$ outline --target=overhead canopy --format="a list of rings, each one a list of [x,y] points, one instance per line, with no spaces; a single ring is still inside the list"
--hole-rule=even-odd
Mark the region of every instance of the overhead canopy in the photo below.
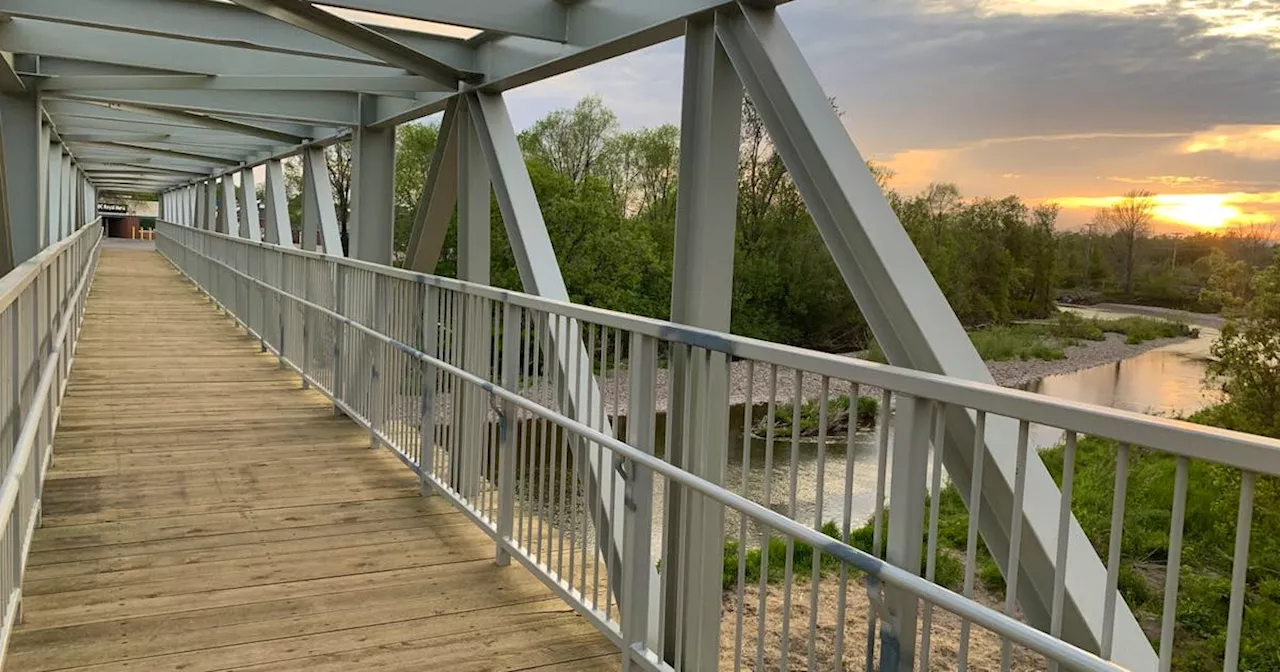
[[[685,18],[732,2],[717,0],[335,0],[322,4],[293,0],[0,0],[0,91],[39,91],[54,133],[93,182],[114,185],[131,180],[145,190],[161,190],[298,152],[305,145],[333,143],[356,126],[387,127],[440,111],[451,97],[475,87],[496,92],[548,77],[681,35]]]

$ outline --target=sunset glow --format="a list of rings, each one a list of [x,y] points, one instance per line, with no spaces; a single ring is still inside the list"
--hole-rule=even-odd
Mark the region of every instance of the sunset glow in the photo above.
[[[1227,193],[1223,194],[1158,194],[1154,196],[1155,204],[1154,213],[1158,222],[1192,227],[1207,230],[1216,229],[1231,225],[1244,225],[1265,223],[1271,221],[1271,216],[1246,207],[1250,205],[1266,205],[1280,202],[1280,194]],[[1067,197],[1053,200],[1064,208],[1094,210],[1108,207],[1120,201],[1122,197]]]

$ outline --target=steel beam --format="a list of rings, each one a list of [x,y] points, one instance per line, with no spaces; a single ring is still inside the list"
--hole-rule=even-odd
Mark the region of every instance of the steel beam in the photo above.
[[[183,40],[167,36],[147,35],[69,24],[61,24],[24,18],[12,18],[0,25],[0,50],[43,56],[117,64],[173,72],[209,75],[261,75],[268,64],[271,74],[309,76],[379,76],[404,74],[397,68],[286,53],[274,53],[266,56],[258,49]]]
[[[685,20],[718,8],[736,5],[735,0],[593,0],[575,4],[568,8],[565,39],[550,41],[511,34],[481,41],[476,44],[476,63],[484,64],[485,79],[476,87],[489,92],[504,91],[558,75],[679,37],[683,34]],[[401,123],[443,110],[444,102],[443,98],[427,101],[415,106],[392,106],[379,119],[379,124]],[[398,0],[403,4],[419,5],[413,0]],[[381,4],[382,0],[367,0]]]
[[[325,5],[396,16],[432,22],[561,42],[566,39],[568,12],[566,5],[552,0],[436,0],[426,3],[416,0],[326,0]]]
[[[311,250],[317,249],[317,236],[325,253],[335,256],[345,256],[337,219],[329,172],[324,148],[312,147],[303,151],[303,176],[302,249]]]
[[[175,111],[264,119],[275,119],[324,125],[352,126],[359,122],[355,115],[357,94],[342,92],[300,91],[286,92],[214,91],[169,91],[161,90],[139,91],[99,91],[81,90],[74,93],[51,93],[49,97],[66,100],[93,101]]]
[[[65,142],[160,142],[166,140],[169,136],[165,134],[128,133],[124,132],[84,133],[67,132],[59,125],[60,132],[59,137]]]
[[[446,90],[456,90],[459,80],[476,79],[476,73],[464,72],[422,52],[417,51],[390,37],[321,9],[304,0],[231,0],[236,4],[261,13],[298,28],[354,49],[388,64],[400,67],[409,72],[431,80]]]
[[[428,78],[410,75],[362,76],[358,77],[298,76],[276,76],[272,75],[250,76],[162,75],[72,75],[52,77],[43,81],[39,87],[41,91],[112,90],[207,90],[246,91],[336,91],[379,93],[415,93],[424,91],[447,90]]]
[[[349,225],[351,256],[357,259],[387,265],[391,265],[395,231],[395,210],[394,205],[396,130],[392,129],[376,129],[365,126],[354,128],[352,143],[351,210]],[[366,98],[361,104],[371,106],[373,98]]]
[[[14,67],[14,58],[12,53],[5,51],[0,52],[0,92],[12,94],[16,93],[20,94],[26,92],[26,87]]]
[[[167,125],[177,125],[194,128],[201,128],[243,136],[260,138],[283,144],[299,144],[313,137],[306,126],[292,125],[290,132],[258,124],[250,124],[176,110],[163,109],[147,105],[135,105],[124,103],[69,99],[64,100],[50,99],[45,105],[50,114],[57,119],[68,118],[93,120],[94,125],[100,125],[99,121],[141,124],[145,127],[153,127],[159,119]]]
[[[406,267],[417,272],[434,273],[448,231],[458,198],[458,149],[457,130],[458,122],[466,113],[465,109],[459,114],[460,98],[453,98],[447,106],[438,133],[437,142],[425,182],[416,208],[414,222],[407,248]]]
[[[262,235],[254,176],[252,168],[240,171],[240,185],[238,194],[239,202],[239,236],[257,242],[262,241]]]
[[[837,265],[888,358],[895,365],[987,383],[993,380],[885,198],[776,11],[744,7],[717,16],[717,31],[803,197]],[[1054,572],[1059,494],[1044,464],[1035,459],[1028,464],[1021,567],[1003,569],[1022,572],[1020,602],[1029,622],[1048,629]],[[983,538],[998,562],[1007,562],[1016,460],[1016,421],[991,416],[987,424],[982,502],[969,504],[979,507]],[[1101,641],[1105,570],[1089,542],[1073,518],[1066,578],[1067,596],[1063,634],[1070,641],[1096,652]],[[961,408],[947,415],[946,469],[961,493],[969,492],[975,419]],[[1117,641],[1127,642],[1117,653],[1118,663],[1135,670],[1155,669],[1155,653],[1127,606],[1117,617]]]
[[[231,166],[239,165],[241,161],[223,156],[208,154],[201,154],[149,147],[143,145],[125,142],[87,142],[81,141],[76,144],[80,145],[109,150],[118,150],[124,153],[133,153],[188,160],[208,164]]]
[[[293,247],[292,229],[289,216],[285,182],[282,163],[280,160],[272,160],[265,163],[266,177],[264,194],[265,202],[265,238],[267,242],[288,247]]]
[[[348,47],[233,5],[209,2],[174,2],[170,0],[113,0],[109,3],[78,0],[5,0],[3,11],[10,15],[148,35],[156,35],[213,44],[232,44],[250,49],[377,64],[377,60]],[[468,66],[473,52],[462,40],[410,31],[370,26],[376,31],[459,68]]]
[[[733,67],[717,40],[711,17],[690,20],[686,29],[680,164],[670,318],[676,322],[723,332],[729,332],[738,187],[742,89]],[[677,650],[683,651],[683,662],[692,669],[713,669],[718,659],[722,592],[719,579],[723,571],[724,507],[703,497],[689,497],[682,488],[667,488],[664,528],[667,532],[667,560],[674,569],[663,582],[666,632],[664,657],[675,663]],[[720,353],[690,358],[678,350],[671,361],[674,395],[668,411],[668,461],[714,483],[723,485],[728,451],[728,360]],[[688,572],[677,579],[675,572]]]
[[[41,251],[44,236],[41,230],[45,205],[41,197],[43,177],[43,166],[48,152],[42,142],[42,121],[38,94],[14,94],[0,93],[0,177],[0,199],[3,199],[4,217],[0,223],[0,276]]]

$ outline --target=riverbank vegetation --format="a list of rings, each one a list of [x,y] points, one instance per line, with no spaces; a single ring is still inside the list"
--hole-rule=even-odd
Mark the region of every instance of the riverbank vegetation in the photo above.
[[[847,437],[852,422],[855,430],[873,428],[876,424],[881,402],[874,397],[860,396],[853,409],[849,395],[839,395],[828,399],[826,414],[826,436],[830,438]],[[801,405],[799,436],[805,438],[818,437],[822,424],[822,411],[819,400],[815,399]],[[785,439],[792,436],[794,423],[794,410],[791,404],[778,404],[775,409],[773,425],[776,438]],[[754,432],[762,437],[767,432],[769,420],[766,414],[755,423]]]
[[[1127,344],[1134,345],[1165,338],[1197,338],[1200,331],[1183,323],[1145,317],[1128,317],[1116,319],[1085,318],[1068,311],[1061,311],[1053,321],[990,326],[968,332],[970,339],[983,361],[1043,360],[1048,361],[1066,358],[1064,348],[1088,341],[1103,341],[1108,333],[1124,335]],[[878,346],[874,343],[867,356],[870,360],[883,363],[887,360]]]

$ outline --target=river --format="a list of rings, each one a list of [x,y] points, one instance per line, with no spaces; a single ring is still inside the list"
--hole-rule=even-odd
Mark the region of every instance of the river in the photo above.
[[[1200,337],[1155,349],[1123,361],[1044,378],[1024,385],[1023,389],[1049,396],[1143,413],[1168,416],[1184,416],[1214,403],[1218,396],[1204,386],[1210,346],[1219,334],[1217,329],[1202,323]],[[842,520],[846,459],[853,457],[853,492],[849,504],[855,528],[874,513],[880,428],[858,432],[850,455],[843,440],[829,445],[823,457],[822,520]],[[796,511],[790,511],[790,441],[776,439],[773,452],[774,470],[769,486],[771,507],[806,523],[813,523],[818,506],[819,450],[815,442],[801,442],[796,458]],[[730,453],[726,486],[741,494],[743,490],[743,415],[739,407],[731,418]],[[747,497],[763,503],[766,441],[754,437],[750,441]],[[1063,431],[1033,424],[1029,441],[1034,449],[1044,449],[1061,443]],[[1134,314],[1122,310],[1068,308],[1089,317],[1122,317]],[[892,447],[892,429],[888,432]]]

